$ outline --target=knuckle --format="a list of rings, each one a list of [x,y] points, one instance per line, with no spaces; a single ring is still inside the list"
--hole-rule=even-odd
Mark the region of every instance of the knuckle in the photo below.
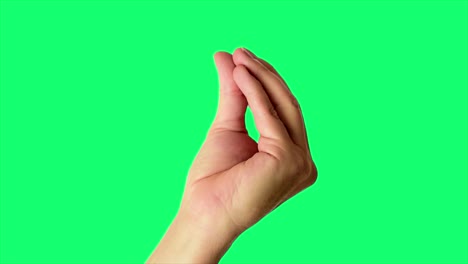
[[[312,186],[315,183],[317,178],[315,177],[316,178],[312,177],[308,177],[305,181],[303,187],[304,185],[304,189],[305,188]]]
[[[306,185],[309,186],[313,185],[316,181],[318,177],[318,172],[317,168],[315,164],[311,159],[307,167],[309,167],[306,179]]]
[[[286,94],[286,99],[281,104],[277,105],[278,108],[282,108],[281,107],[288,109],[294,109],[292,110],[301,112],[301,108],[299,103],[297,99],[293,94],[289,92],[287,96]]]
[[[309,186],[315,183],[318,173],[317,168],[315,164],[310,155],[304,154],[302,150],[297,150],[294,155],[291,155],[292,159],[291,161],[292,167],[291,166],[292,172],[296,175],[293,177],[297,177],[298,181],[305,182],[305,185]]]
[[[291,172],[295,177],[301,178],[308,173],[308,167],[306,158],[296,152],[291,152],[294,154],[290,156]]]
[[[300,105],[297,99],[294,95],[291,94],[290,97],[290,102],[295,108],[300,109]]]
[[[277,119],[280,119],[278,114],[274,106],[270,104],[268,107],[268,112],[269,114]]]
[[[282,161],[280,162],[285,163],[286,161],[286,164],[290,161],[288,160],[289,156],[289,151],[285,148],[283,147],[283,143],[276,143],[277,147],[276,149],[276,153],[275,153],[279,161]]]
[[[305,186],[307,187],[312,185],[316,182],[318,174],[317,168],[315,164],[309,155],[304,154],[302,150],[298,149],[296,146],[286,145],[282,145],[282,147],[278,147],[275,153],[278,169],[283,168],[280,170],[286,169],[286,173],[285,176],[290,180],[294,182],[301,183],[301,186]]]
[[[256,67],[259,73],[262,74],[267,74],[271,73],[258,59],[254,59],[255,63],[257,67]]]

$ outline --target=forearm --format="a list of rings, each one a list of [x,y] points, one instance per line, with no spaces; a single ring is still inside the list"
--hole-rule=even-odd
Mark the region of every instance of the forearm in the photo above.
[[[178,214],[155,250],[147,261],[147,264],[156,263],[217,263],[229,248],[236,237],[220,229],[223,227],[214,227],[210,230],[203,229],[196,225],[188,215],[181,213]]]

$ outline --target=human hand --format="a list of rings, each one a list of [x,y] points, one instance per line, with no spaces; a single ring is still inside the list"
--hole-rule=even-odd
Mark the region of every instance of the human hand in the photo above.
[[[193,243],[199,245],[190,247],[193,253],[191,257],[186,254],[185,260],[192,262],[196,259],[202,262],[218,260],[236,237],[286,200],[314,183],[317,178],[317,169],[311,157],[304,123],[300,107],[285,82],[270,64],[243,49],[238,49],[231,55],[225,52],[217,52],[214,57],[218,71],[220,88],[217,114],[207,135],[206,139],[192,165],[187,178],[184,194],[178,214],[174,222],[173,234],[182,232],[176,230],[184,230],[184,226],[191,226],[184,231],[202,239]],[[248,134],[245,125],[246,106],[250,106],[260,137],[257,144]],[[169,255],[172,247],[165,245],[175,243],[175,238],[164,244],[164,238],[159,247],[159,254],[173,260],[183,260],[181,254],[177,257]],[[209,245],[210,252],[200,252],[202,247],[200,241]],[[172,232],[170,227],[166,237]]]

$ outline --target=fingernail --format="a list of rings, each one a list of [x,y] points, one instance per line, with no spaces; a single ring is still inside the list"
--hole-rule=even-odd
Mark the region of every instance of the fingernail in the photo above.
[[[255,58],[253,53],[248,50],[249,49],[243,48],[242,49],[246,54],[252,58]]]

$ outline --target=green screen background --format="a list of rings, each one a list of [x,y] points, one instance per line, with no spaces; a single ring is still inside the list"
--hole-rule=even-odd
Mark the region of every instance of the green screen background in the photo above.
[[[372,1],[266,2],[48,1],[1,1],[1,49],[1,263],[143,263],[166,231],[177,210],[188,170],[204,139],[216,111],[218,95],[218,82],[212,54],[219,50],[231,52],[238,47],[245,46],[274,65],[287,82],[302,106],[313,157],[320,171],[316,184],[284,204],[238,238],[221,262],[228,263],[468,263],[467,123],[468,117],[468,1]],[[248,128],[258,140],[250,110],[247,114]]]

